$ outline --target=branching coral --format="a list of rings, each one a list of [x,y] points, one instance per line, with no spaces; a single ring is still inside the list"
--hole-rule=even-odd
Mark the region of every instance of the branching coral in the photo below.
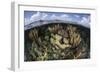
[[[27,60],[25,61],[38,61],[43,60],[41,61],[48,60],[56,60],[71,59],[80,59],[89,58],[90,41],[89,39],[90,37],[89,32],[90,34],[90,29],[88,29],[86,28],[73,25],[67,24],[69,25],[64,25],[61,23],[58,24],[54,23],[56,24],[53,23],[52,25],[37,27],[39,28],[34,28],[30,30],[28,30],[30,31],[26,33],[29,34],[24,36],[28,36],[28,38],[32,41],[30,51],[29,49],[28,56],[26,54]],[[29,44],[28,42],[30,41],[25,41],[26,44],[25,45]],[[87,38],[87,41],[84,39]],[[84,30],[82,29],[84,28]],[[86,31],[87,29],[87,33]],[[27,54],[27,51],[26,52]],[[31,58],[28,58],[29,57]]]

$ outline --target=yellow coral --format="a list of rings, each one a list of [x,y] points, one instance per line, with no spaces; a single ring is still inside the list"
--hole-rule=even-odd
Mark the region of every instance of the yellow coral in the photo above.
[[[79,45],[80,41],[81,43],[81,38],[79,33],[78,32],[77,30],[76,32],[77,28],[70,25],[70,26],[67,27],[67,31],[68,30],[70,34],[69,35],[70,39],[70,43],[71,43],[73,47]]]
[[[64,39],[64,43],[62,44],[61,45],[60,41],[62,38],[62,36],[55,34],[57,35],[52,35],[53,38],[50,39],[52,44],[56,46],[57,47],[58,45],[59,48],[64,49],[71,46],[68,44],[68,40]]]

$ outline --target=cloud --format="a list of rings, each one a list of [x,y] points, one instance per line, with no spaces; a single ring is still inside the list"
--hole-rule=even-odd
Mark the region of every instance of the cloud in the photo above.
[[[34,21],[32,22],[40,20],[41,14],[42,13],[38,12],[37,13],[32,15],[30,19],[30,21]]]
[[[89,24],[90,22],[90,18],[88,17],[82,17],[81,21],[80,22],[80,23],[85,24]]]
[[[50,15],[46,13],[44,13],[38,12],[34,14],[29,18],[25,18],[25,25],[29,24],[29,23],[41,20],[61,20],[68,21],[72,21],[72,17],[71,19],[70,15],[66,14],[56,15],[57,14],[52,14]]]
[[[75,18],[80,18],[80,16],[78,15],[74,15]]]
[[[24,19],[25,25],[30,24],[32,22],[38,21],[41,20],[61,20],[71,22],[75,22],[80,24],[81,25],[88,27],[90,26],[90,16],[83,16],[77,15],[63,14],[58,15],[56,14],[51,14],[39,12],[38,12],[34,14],[29,18],[26,18]]]
[[[60,17],[61,20],[67,21],[71,21],[72,19],[70,18],[72,17],[66,14],[62,14]]]
[[[86,17],[82,17],[82,18],[79,23],[84,26],[89,27],[90,27],[90,16]]]
[[[54,14],[50,16],[50,20],[62,20],[67,21],[71,20],[71,17],[69,15],[65,14],[57,15]]]
[[[24,21],[25,25],[29,24],[30,23],[30,19],[28,18],[24,18]]]
[[[40,16],[41,20],[47,20],[48,19],[48,15],[46,13],[42,13],[41,18]]]
[[[32,22],[40,20],[41,16],[41,14],[42,13],[38,12],[37,13],[32,15],[30,18],[26,18],[24,19],[25,25],[30,24]]]
[[[53,14],[50,16],[50,20],[58,20],[59,18],[57,15]]]
[[[63,14],[59,17],[64,18],[69,18],[69,15],[65,14]]]

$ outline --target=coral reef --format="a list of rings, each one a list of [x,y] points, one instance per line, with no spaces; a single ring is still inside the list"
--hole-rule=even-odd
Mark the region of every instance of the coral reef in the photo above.
[[[90,58],[90,29],[88,28],[86,28],[82,26],[70,24],[58,23],[52,23],[50,24],[37,27],[35,27],[31,29],[25,31],[25,41],[24,45],[25,49],[24,56],[25,56],[24,60],[27,61],[36,61],[53,60],[57,60],[74,59],[83,59]]]

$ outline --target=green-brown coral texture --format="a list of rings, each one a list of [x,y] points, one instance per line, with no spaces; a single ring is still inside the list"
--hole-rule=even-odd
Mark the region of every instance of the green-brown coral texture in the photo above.
[[[24,61],[37,61],[54,60],[60,60],[77,59],[86,59],[90,58],[90,28],[88,28],[81,26],[73,24],[63,23],[51,23],[49,24],[48,24],[32,28],[25,31],[24,34],[25,37],[24,38],[25,41],[24,46],[25,50],[24,51]]]

